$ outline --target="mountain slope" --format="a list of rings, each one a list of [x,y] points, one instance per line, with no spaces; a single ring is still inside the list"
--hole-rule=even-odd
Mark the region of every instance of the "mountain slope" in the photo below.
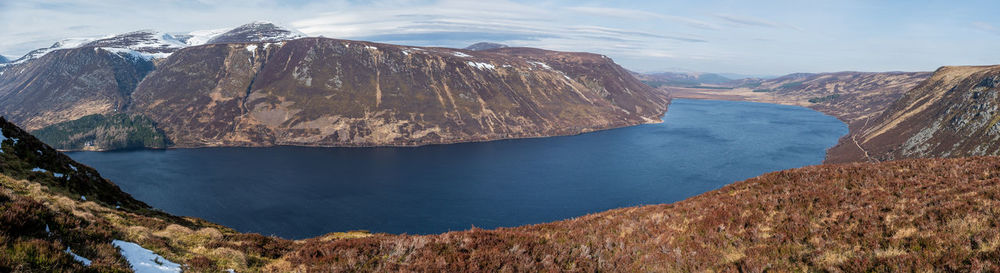
[[[94,47],[86,47],[52,51],[39,58],[17,64],[0,67],[0,114],[30,130],[34,130],[56,123],[78,119],[87,115],[112,113],[125,110],[129,103],[131,94],[138,84],[155,67],[151,61],[128,52],[120,52]]]
[[[626,71],[604,56],[584,53],[569,53],[521,48],[509,48],[475,52],[441,48],[423,48],[321,38],[304,38],[280,43],[216,44],[187,48],[175,53],[141,83],[134,95],[134,111],[148,115],[161,127],[173,143],[180,147],[217,146],[317,145],[326,146],[416,145],[570,134],[658,121],[666,107],[667,99],[630,77]]]
[[[857,143],[842,143],[830,150],[832,161],[873,160],[880,161],[921,157],[951,157],[981,155],[997,155],[1000,150],[1000,128],[997,124],[1000,117],[997,113],[1000,102],[997,85],[1000,81],[1000,66],[979,67],[941,67],[926,81],[909,91],[882,114],[871,119],[863,129],[851,134]]]

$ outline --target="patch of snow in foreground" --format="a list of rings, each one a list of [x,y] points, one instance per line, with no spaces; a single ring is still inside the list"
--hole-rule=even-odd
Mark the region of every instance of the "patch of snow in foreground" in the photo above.
[[[33,172],[48,172],[48,170],[42,168],[36,167],[31,170]]]
[[[121,249],[121,253],[129,263],[132,269],[137,273],[181,272],[180,265],[172,262],[134,243],[118,240],[114,240],[112,244]]]
[[[71,251],[70,247],[66,247],[68,248],[64,251],[67,253],[73,256],[74,260],[75,260],[82,263],[86,266],[90,266],[92,262],[90,260],[76,254]]]

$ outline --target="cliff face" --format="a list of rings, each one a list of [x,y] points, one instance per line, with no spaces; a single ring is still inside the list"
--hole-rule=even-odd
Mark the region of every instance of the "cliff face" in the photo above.
[[[38,59],[0,67],[0,115],[5,117],[29,130],[34,130],[60,122],[78,119],[86,115],[111,113],[124,110],[129,101],[131,93],[146,74],[154,68],[153,63],[145,59],[126,53],[119,53],[93,47],[86,47],[53,51]]]
[[[950,157],[1000,154],[1000,131],[998,109],[1000,102],[997,85],[1000,81],[1000,66],[980,67],[941,67],[929,79],[907,93],[879,116],[872,118],[866,126],[850,135],[855,141],[841,144],[831,149],[829,159],[833,162],[868,160],[880,161],[922,157]]]
[[[669,101],[635,79],[605,56],[583,53],[569,53],[520,48],[506,48],[482,51],[470,51],[440,48],[422,48],[320,38],[306,38],[278,43],[216,44],[186,48],[175,53],[141,83],[134,95],[134,111],[150,116],[175,144],[182,147],[205,146],[321,145],[326,146],[414,145],[570,134],[657,121]]]

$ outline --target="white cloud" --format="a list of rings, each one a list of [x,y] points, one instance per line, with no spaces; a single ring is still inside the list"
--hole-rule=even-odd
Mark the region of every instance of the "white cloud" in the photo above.
[[[754,26],[774,28],[788,28],[800,31],[804,30],[799,27],[793,25],[780,23],[758,18],[747,16],[727,14],[715,14],[715,16],[731,23],[748,26]]]

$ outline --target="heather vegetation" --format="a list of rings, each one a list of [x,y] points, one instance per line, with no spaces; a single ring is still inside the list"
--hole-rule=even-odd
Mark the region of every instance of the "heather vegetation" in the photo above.
[[[120,114],[104,115],[98,114],[85,116],[76,120],[59,123],[31,132],[37,137],[46,143],[58,149],[67,150],[107,150],[145,148],[165,148],[168,142],[162,131],[158,130],[153,121],[143,115],[118,113]]]

